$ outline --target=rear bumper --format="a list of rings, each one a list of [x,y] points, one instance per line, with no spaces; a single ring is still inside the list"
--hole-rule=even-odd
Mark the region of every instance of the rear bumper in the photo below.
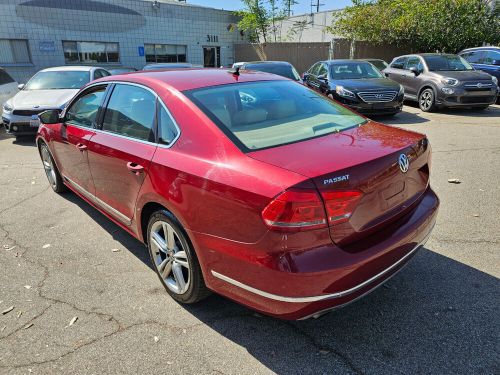
[[[266,314],[285,319],[303,319],[331,309],[343,306],[363,296],[382,284],[403,267],[423,245],[430,235],[435,222],[440,201],[429,187],[416,207],[396,224],[397,228],[391,227],[376,234],[376,240],[368,246],[363,243],[361,251],[344,250],[333,244],[323,246],[294,250],[273,255],[265,254],[259,259],[239,253],[243,248],[229,254],[225,251],[223,256],[213,256],[215,249],[206,249],[210,255],[201,257],[205,280],[210,288],[219,293]],[[196,246],[204,247],[205,239],[197,237]]]

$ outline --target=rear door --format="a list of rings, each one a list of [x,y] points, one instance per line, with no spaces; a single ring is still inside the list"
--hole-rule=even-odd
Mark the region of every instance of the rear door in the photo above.
[[[56,137],[53,137],[53,146],[55,157],[61,172],[64,177],[73,187],[88,198],[92,198],[94,191],[94,185],[88,163],[88,149],[89,141],[95,133],[96,121],[100,112],[102,103],[103,103],[108,85],[104,84],[94,86],[84,91],[70,103],[66,111],[64,122],[58,130],[60,134]]]
[[[89,163],[95,186],[96,204],[124,224],[130,225],[134,215],[136,200],[141,186],[149,170],[151,160],[156,150],[155,134],[157,97],[150,89],[134,84],[121,83],[115,84],[103,111],[102,123],[92,138],[89,148]]]

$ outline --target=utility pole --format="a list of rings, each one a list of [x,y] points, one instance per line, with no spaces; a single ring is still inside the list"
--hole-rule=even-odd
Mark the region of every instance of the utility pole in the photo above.
[[[322,3],[320,3],[320,0],[311,0],[311,13],[313,13],[313,9],[315,8],[317,14],[320,10],[320,7],[326,5]]]

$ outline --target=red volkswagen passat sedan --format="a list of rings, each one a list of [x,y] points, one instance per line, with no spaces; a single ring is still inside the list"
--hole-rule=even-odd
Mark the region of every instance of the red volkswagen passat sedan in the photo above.
[[[435,222],[439,201],[429,185],[430,144],[424,135],[382,125],[360,116],[301,85],[276,75],[254,72],[236,74],[223,70],[196,70],[140,72],[105,78],[86,85],[62,112],[48,111],[42,114],[37,143],[49,182],[57,193],[69,188],[134,236],[146,243],[161,282],[175,300],[185,303],[197,302],[212,290],[266,314],[288,319],[299,319],[319,314],[357,299],[380,285],[404,266],[429,236]]]

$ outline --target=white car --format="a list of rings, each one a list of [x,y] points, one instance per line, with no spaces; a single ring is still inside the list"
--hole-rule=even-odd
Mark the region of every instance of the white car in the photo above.
[[[0,116],[1,116],[2,112],[3,104],[18,92],[18,84],[4,69],[0,68]],[[0,117],[0,124],[2,122]]]
[[[63,67],[55,67],[42,70],[37,73],[28,81],[26,85],[18,85],[20,91],[14,96],[3,104],[2,120],[7,132],[16,136],[29,135],[35,135],[39,126],[38,114],[46,110],[53,109],[62,109],[65,105],[79,90],[83,86],[95,79],[111,75],[108,71],[102,68],[85,66],[65,66]]]

